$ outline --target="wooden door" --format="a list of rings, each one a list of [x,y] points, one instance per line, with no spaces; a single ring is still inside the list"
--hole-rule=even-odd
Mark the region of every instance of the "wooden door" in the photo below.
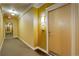
[[[71,53],[71,8],[70,4],[68,4],[64,6],[56,9],[48,12],[48,51],[51,52],[52,52],[58,55],[70,55]]]
[[[79,56],[79,4],[76,4],[76,18],[77,16],[76,21],[76,55]]]

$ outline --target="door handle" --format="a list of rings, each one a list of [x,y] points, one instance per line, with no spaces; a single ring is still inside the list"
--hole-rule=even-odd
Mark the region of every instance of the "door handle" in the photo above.
[[[50,35],[50,33],[52,32],[48,32],[49,37]]]
[[[52,32],[47,32],[50,34]]]

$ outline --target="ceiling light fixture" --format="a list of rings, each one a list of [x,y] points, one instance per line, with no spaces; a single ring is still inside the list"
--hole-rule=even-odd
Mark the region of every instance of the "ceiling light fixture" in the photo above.
[[[13,12],[11,15],[15,15]]]
[[[10,13],[18,14],[17,13],[15,10],[9,10]]]

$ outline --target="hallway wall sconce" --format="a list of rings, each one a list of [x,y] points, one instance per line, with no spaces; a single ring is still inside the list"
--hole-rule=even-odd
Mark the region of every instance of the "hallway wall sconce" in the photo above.
[[[45,16],[41,16],[41,28],[44,32],[45,28]]]

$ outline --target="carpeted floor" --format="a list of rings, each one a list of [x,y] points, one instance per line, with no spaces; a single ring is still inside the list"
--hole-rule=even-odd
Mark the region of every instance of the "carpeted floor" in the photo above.
[[[27,46],[22,42],[18,39],[15,39],[13,38],[9,35],[5,37],[7,38],[4,40],[3,46],[1,52],[1,56],[41,56],[36,52],[32,50],[32,49]]]

